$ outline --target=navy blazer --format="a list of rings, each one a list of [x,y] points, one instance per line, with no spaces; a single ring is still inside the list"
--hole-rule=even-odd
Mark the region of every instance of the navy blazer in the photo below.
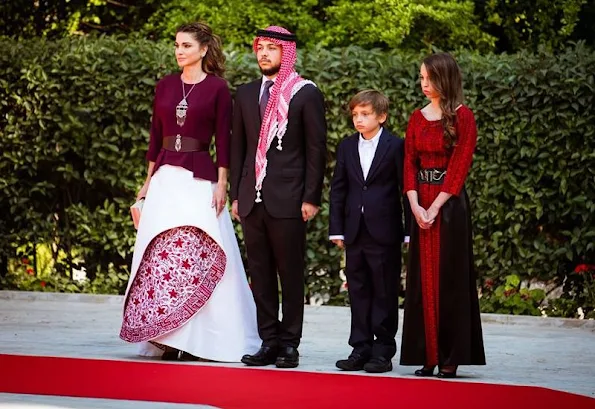
[[[370,234],[379,244],[390,245],[403,241],[404,236],[409,234],[410,210],[408,200],[403,194],[403,175],[404,141],[394,136],[387,130],[383,128],[367,178],[364,180],[359,153],[359,132],[344,139],[338,146],[335,169],[331,183],[330,204],[330,218],[329,235],[343,235],[346,246],[353,243],[357,237],[362,216]],[[402,224],[405,217],[405,228]]]

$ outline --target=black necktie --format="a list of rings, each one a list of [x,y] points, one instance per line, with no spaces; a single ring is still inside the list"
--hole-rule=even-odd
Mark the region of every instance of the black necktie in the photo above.
[[[270,89],[274,83],[273,81],[269,80],[267,80],[264,85],[264,88],[262,96],[260,102],[260,114],[261,120],[264,119],[267,103],[268,103],[270,95]]]

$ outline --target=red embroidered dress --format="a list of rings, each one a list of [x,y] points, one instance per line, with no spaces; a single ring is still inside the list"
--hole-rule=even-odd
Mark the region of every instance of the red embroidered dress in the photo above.
[[[446,148],[443,125],[440,120],[428,121],[419,109],[414,112],[409,122],[405,142],[404,191],[414,190],[418,192],[418,202],[425,209],[429,208],[440,192],[450,193],[454,196],[444,205],[431,228],[423,231],[414,223],[410,247],[401,364],[406,365],[439,365],[480,364],[484,362],[479,312],[472,259],[470,214],[468,200],[463,186],[471,165],[477,137],[476,126],[473,114],[467,106],[461,106],[457,111],[456,127],[457,141],[453,148]],[[418,180],[419,170],[434,169],[447,170],[444,177],[439,183],[425,183]]]

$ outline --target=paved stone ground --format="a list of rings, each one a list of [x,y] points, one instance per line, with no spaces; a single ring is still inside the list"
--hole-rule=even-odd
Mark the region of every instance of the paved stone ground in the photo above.
[[[540,386],[581,394],[595,398],[595,321],[531,317],[518,317],[484,314],[482,318],[488,366],[482,367],[460,367],[458,383],[467,381]],[[139,360],[135,355],[135,347],[118,339],[122,298],[117,296],[101,296],[6,292],[0,291],[0,354],[29,354],[89,358]],[[348,356],[349,308],[306,306],[303,342],[300,348],[301,360],[299,371],[336,372],[334,361]],[[26,403],[29,407],[76,408],[196,408],[208,408],[200,405],[149,404],[145,402],[115,401],[96,399],[83,399],[6,394],[0,394],[0,408],[23,408]],[[409,377],[416,368],[398,366],[398,357],[392,361],[396,368],[385,376]],[[224,366],[243,366],[240,364],[212,364]],[[396,339],[400,340],[401,327]]]

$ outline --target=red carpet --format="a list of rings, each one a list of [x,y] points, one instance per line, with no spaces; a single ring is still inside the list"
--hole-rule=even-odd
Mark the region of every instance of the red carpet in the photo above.
[[[520,408],[559,409],[595,409],[595,399],[543,388],[449,381],[301,372],[297,371],[215,367],[196,364],[178,364],[6,355],[0,355],[0,392],[81,397],[206,404],[225,409],[239,408],[274,409],[372,409],[426,408],[455,409],[477,408],[486,409]]]

